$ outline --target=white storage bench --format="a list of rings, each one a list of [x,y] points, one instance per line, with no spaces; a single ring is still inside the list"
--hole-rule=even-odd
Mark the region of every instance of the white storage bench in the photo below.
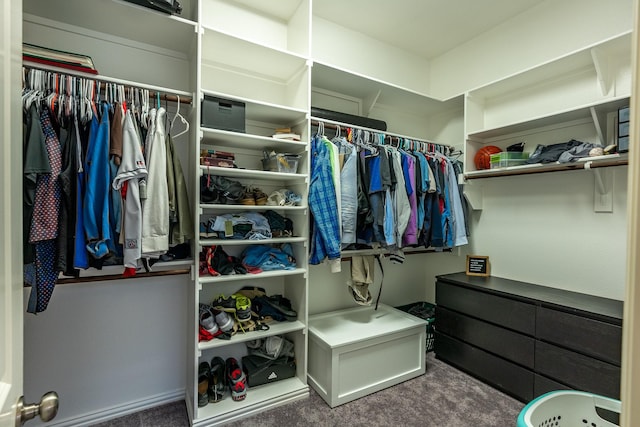
[[[426,321],[386,305],[379,304],[377,312],[373,307],[360,307],[309,316],[309,327],[308,379],[310,384],[332,408],[423,374],[426,370]]]

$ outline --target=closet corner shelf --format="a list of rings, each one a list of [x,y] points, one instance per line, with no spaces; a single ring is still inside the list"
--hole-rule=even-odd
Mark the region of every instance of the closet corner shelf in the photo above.
[[[199,276],[198,281],[200,284],[229,282],[233,281],[252,280],[258,280],[293,275],[304,274],[308,271],[303,268],[296,268],[292,270],[283,270],[265,271],[255,274],[239,274],[215,276],[211,276],[207,275],[203,276]]]
[[[575,162],[565,163],[536,164],[516,166],[494,169],[464,172],[465,180],[507,176],[532,174],[573,170],[592,169],[606,167],[624,166],[628,164],[628,153],[616,154],[586,158],[581,159]]]
[[[240,329],[236,334],[232,336],[230,340],[226,340],[215,338],[209,341],[198,342],[198,349],[201,351],[213,348],[217,348],[233,344],[255,340],[267,336],[280,335],[305,329],[305,324],[300,321],[296,321],[290,322],[286,321],[280,322],[275,321],[268,324],[270,329],[266,331],[254,331],[243,333]]]
[[[207,166],[203,166],[201,165],[199,169],[200,171],[200,175],[210,174],[211,175],[240,178],[276,181],[303,181],[307,179],[307,174],[284,173],[237,168],[230,168]]]

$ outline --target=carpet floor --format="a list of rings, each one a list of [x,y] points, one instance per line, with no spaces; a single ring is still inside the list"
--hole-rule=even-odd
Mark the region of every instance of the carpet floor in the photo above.
[[[234,423],[246,427],[290,427],[311,425],[324,427],[357,426],[450,427],[510,427],[515,426],[517,416],[524,404],[435,358],[433,353],[427,353],[427,372],[421,376],[332,409],[311,387],[309,399],[281,406]],[[189,423],[184,402],[176,402],[155,408],[132,414],[100,424],[94,427],[188,427]]]

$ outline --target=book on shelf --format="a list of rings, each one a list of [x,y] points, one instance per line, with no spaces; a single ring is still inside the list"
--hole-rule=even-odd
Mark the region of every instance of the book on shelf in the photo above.
[[[28,62],[32,62],[62,68],[94,74],[99,74],[91,57],[81,54],[63,51],[35,45],[27,43],[23,43],[23,61]]]
[[[295,133],[277,133],[273,135],[272,134],[272,138],[277,139],[287,140],[296,141],[300,141],[300,135]]]

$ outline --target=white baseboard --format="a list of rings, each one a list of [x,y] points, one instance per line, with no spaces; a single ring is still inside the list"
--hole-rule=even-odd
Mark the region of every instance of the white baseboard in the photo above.
[[[177,401],[184,400],[186,393],[185,389],[181,389],[159,394],[135,401],[114,406],[97,411],[59,420],[55,419],[46,424],[49,427],[73,427],[94,425],[130,414]]]

